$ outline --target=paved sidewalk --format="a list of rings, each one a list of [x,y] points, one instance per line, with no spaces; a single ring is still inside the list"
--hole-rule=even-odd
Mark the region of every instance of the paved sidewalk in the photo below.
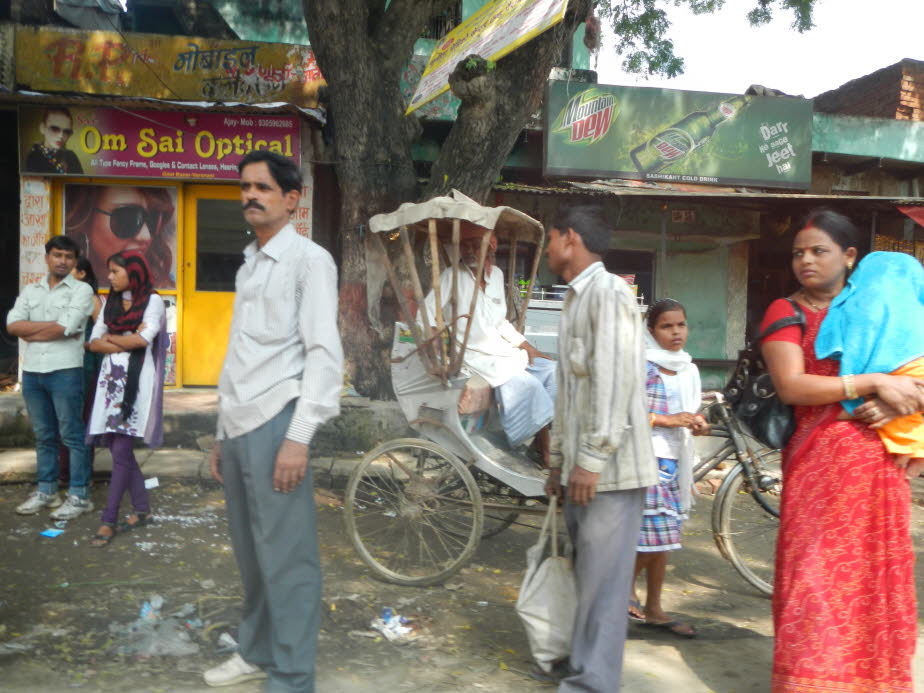
[[[178,448],[161,448],[154,450],[139,447],[134,452],[146,478],[155,477],[167,479],[210,479],[207,451]],[[0,483],[30,483],[35,481],[36,458],[34,448],[0,448]],[[362,455],[341,455],[337,456],[311,456],[311,466],[315,470],[316,482],[321,487],[327,486],[335,480],[347,477]],[[111,458],[108,449],[97,448],[94,466],[94,477],[108,477],[111,467]]]
[[[311,446],[317,455],[330,455],[343,450],[352,452],[368,450],[382,440],[406,436],[409,430],[400,407],[393,401],[378,401],[356,396],[343,396],[341,400],[341,414],[318,428]],[[211,388],[167,389],[164,396],[164,448],[210,449],[217,423],[217,390]],[[26,447],[33,444],[33,435],[24,402],[19,392],[0,393],[0,447]]]

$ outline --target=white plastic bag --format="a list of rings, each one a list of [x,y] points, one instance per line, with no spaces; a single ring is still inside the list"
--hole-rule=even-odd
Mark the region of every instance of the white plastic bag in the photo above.
[[[574,620],[577,607],[577,594],[571,558],[559,555],[557,504],[557,498],[552,496],[538,542],[526,551],[527,567],[516,605],[517,612],[524,625],[532,654],[540,668],[547,673],[552,670],[553,663],[570,655]],[[551,554],[542,559],[550,532],[552,539]]]

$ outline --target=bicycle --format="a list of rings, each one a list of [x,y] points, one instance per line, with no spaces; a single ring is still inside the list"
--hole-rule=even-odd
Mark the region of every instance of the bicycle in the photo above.
[[[779,507],[783,481],[780,451],[768,448],[749,436],[720,391],[704,394],[704,399],[714,399],[712,403],[704,405],[703,410],[714,423],[710,436],[727,439],[714,453],[697,463],[693,471],[694,482],[701,481],[711,471],[728,462],[733,465],[727,472],[715,495],[712,514],[712,529],[715,542],[720,552],[746,581],[768,597],[772,591],[776,537],[779,526]]]

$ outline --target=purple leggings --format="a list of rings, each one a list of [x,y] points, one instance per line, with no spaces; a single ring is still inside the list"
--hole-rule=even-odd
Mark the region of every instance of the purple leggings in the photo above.
[[[115,524],[118,519],[120,500],[127,489],[129,491],[134,512],[148,513],[150,508],[148,491],[145,487],[143,475],[133,453],[133,437],[121,434],[112,434],[109,444],[112,460],[112,470],[110,487],[106,507],[102,514],[102,522]]]

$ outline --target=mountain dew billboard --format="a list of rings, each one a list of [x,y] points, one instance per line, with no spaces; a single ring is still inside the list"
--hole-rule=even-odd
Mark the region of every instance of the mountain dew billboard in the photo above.
[[[647,88],[578,84],[573,82],[549,81],[545,101],[544,174],[709,184],[805,189],[810,185],[812,142],[812,101],[800,98],[740,95]]]

